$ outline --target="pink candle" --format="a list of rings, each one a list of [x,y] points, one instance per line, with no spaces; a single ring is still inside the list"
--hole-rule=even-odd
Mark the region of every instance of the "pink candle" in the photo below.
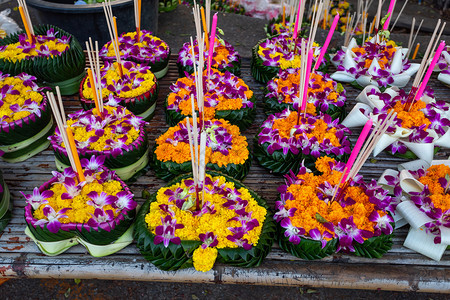
[[[433,58],[425,76],[421,84],[420,85],[418,92],[416,93],[415,100],[416,100],[420,99],[422,95],[433,70],[445,46],[445,41],[441,41],[441,42]]]
[[[319,67],[324,56],[326,52],[332,37],[338,22],[340,17],[338,13],[334,18],[333,22],[328,34],[325,42],[322,48],[314,69],[317,70]]]
[[[293,39],[294,40],[296,40],[298,33],[298,25],[300,17],[299,17],[301,5],[301,0],[300,0],[298,5],[297,16],[294,28]]]
[[[209,47],[208,62],[207,69],[208,77],[209,79],[210,74],[212,59],[213,54],[214,50],[215,42],[216,29],[217,25],[217,13],[215,13],[213,17],[212,24],[210,39]]]
[[[301,111],[305,111],[308,95],[308,89],[310,73],[312,63],[313,53],[313,49],[310,49],[309,53],[308,51],[307,63],[307,67],[306,72],[304,89],[302,102],[301,107]]]
[[[395,3],[395,0],[391,0],[390,3],[388,11],[389,16],[388,17],[383,26],[383,30],[388,30],[388,26],[392,15]]]
[[[369,119],[366,123],[352,151],[349,159],[346,165],[346,172],[343,178],[342,182],[346,182],[345,181],[360,150],[373,124],[373,120]]]

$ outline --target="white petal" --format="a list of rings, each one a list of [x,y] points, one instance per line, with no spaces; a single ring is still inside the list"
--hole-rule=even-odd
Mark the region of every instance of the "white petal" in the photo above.
[[[424,185],[412,176],[412,174],[408,171],[410,170],[402,170],[400,173],[400,185],[403,190],[404,191],[409,194],[412,192],[416,192],[419,193],[424,189]],[[422,226],[424,224],[419,224],[418,227]]]
[[[378,142],[375,146],[374,148],[373,155],[376,156],[387,147],[399,139],[398,137],[394,137],[389,135],[385,133],[386,134],[383,134]]]
[[[333,80],[341,82],[345,82],[349,83],[355,81],[355,76],[344,71],[337,71],[331,75],[331,77]]]
[[[402,70],[403,63],[402,58],[402,52],[400,47],[395,48],[397,49],[394,55],[391,65],[391,73],[394,74],[399,74]]]
[[[361,112],[361,109],[366,110],[372,111],[371,107],[365,104],[361,103],[357,103],[350,112],[347,116],[342,122],[341,124],[347,127],[357,127],[365,125],[369,118]]]
[[[424,160],[430,163],[433,159],[434,155],[434,143],[416,143],[408,142],[404,141],[403,143],[419,158]]]
[[[404,246],[415,251],[435,260],[438,261],[440,260],[444,252],[448,245],[442,244],[434,244],[434,235],[428,234],[422,229],[415,229],[411,228],[404,243]]]

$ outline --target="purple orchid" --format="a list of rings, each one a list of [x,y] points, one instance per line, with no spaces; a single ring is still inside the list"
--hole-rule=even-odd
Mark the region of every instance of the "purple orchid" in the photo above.
[[[137,205],[136,201],[133,200],[134,195],[130,193],[125,191],[121,191],[116,194],[116,198],[117,198],[113,205],[114,207],[119,209],[122,210],[122,209],[131,210],[135,209]]]
[[[281,227],[285,229],[284,233],[285,237],[288,237],[290,242],[296,245],[300,244],[301,239],[300,237],[304,235],[306,232],[303,228],[297,227],[293,225],[292,224],[290,219],[288,218],[284,218],[280,223]]]
[[[170,242],[178,245],[181,243],[181,239],[175,235],[176,229],[180,229],[184,228],[184,225],[175,223],[177,220],[169,215],[168,214],[165,218],[161,218],[162,225],[156,227],[155,230],[154,244],[157,245],[163,243],[166,248],[168,247]]]
[[[96,208],[94,212],[95,213],[90,215],[92,216],[88,221],[87,225],[93,228],[97,228],[99,227],[108,232],[112,231],[111,230],[111,226],[107,223],[114,220],[114,214],[112,210],[107,210],[106,213],[103,209],[99,208]]]
[[[204,234],[199,234],[200,241],[202,242],[201,248],[204,249],[210,247],[212,248],[217,246],[218,244],[218,242],[217,235],[216,235],[212,232],[208,232]]]
[[[59,220],[59,219],[64,218],[68,218],[68,216],[64,214],[71,208],[64,208],[55,213],[55,211],[50,205],[46,205],[43,209],[43,212],[44,216],[48,219],[41,219],[37,221],[36,220],[35,226],[41,226],[43,229],[45,224],[47,224],[47,228],[50,232],[54,233],[58,233],[59,229],[61,228],[61,224]]]
[[[102,209],[105,205],[112,205],[116,202],[117,198],[117,197],[108,194],[102,191],[99,195],[97,191],[93,191],[87,194],[87,196],[91,199],[86,202],[87,204],[93,206],[93,207]]]
[[[321,242],[321,245],[322,249],[325,248],[325,247],[327,243],[327,239],[329,239],[333,238],[333,236],[330,232],[326,231],[322,232],[324,233],[322,235],[319,230],[316,228],[309,230],[309,237],[310,235],[311,239],[316,240]]]
[[[27,204],[31,205],[33,209],[33,210],[37,210],[39,208],[41,204],[45,204],[49,202],[45,199],[51,198],[54,194],[54,192],[50,190],[46,190],[41,193],[40,193],[38,188],[36,187],[35,187],[32,194],[27,195],[22,192],[21,192],[24,197],[25,197]]]
[[[335,233],[335,234],[339,239],[339,244],[336,252],[342,251],[347,252],[356,252],[353,245],[353,241],[363,244],[365,239],[372,237],[373,233],[369,231],[360,229],[354,224],[353,220],[353,216],[351,216],[347,219],[345,218],[340,221],[336,227],[330,223],[324,223],[324,226],[329,230]]]

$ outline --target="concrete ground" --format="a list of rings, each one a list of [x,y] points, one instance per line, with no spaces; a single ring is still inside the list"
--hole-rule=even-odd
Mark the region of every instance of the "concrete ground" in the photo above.
[[[146,282],[90,280],[24,279],[11,279],[0,285],[0,299],[118,299],[126,297],[133,299],[157,298],[166,299],[293,299],[408,299],[449,299],[445,295],[426,293],[410,293],[317,288],[299,287],[278,287],[239,285],[193,284]],[[241,55],[247,57],[251,56],[251,49],[260,39],[265,38],[264,25],[267,21],[238,15],[219,13],[218,26],[224,30],[226,40],[235,46]],[[170,13],[160,14],[158,35],[169,44],[175,54],[194,32],[193,19],[189,8],[183,6]],[[408,37],[408,25],[413,15],[424,19],[425,30],[430,31],[440,16],[438,11],[431,8],[429,4],[418,6],[416,0],[411,0],[399,22],[394,39],[406,42]],[[0,0],[0,11],[8,7],[14,7],[17,3],[10,1]],[[425,33],[418,38],[423,46],[428,38],[429,33]],[[324,40],[326,32],[319,30],[318,35],[319,42]],[[341,37],[336,33],[332,45],[339,45]],[[445,33],[450,35],[450,26]],[[448,35],[442,38],[449,41]],[[16,11],[12,17],[17,18]]]

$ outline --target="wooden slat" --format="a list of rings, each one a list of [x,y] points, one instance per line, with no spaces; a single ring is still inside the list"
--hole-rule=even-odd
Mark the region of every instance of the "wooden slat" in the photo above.
[[[4,232],[0,234],[0,276],[5,277],[60,278],[85,278],[218,283],[245,283],[250,284],[328,287],[433,292],[450,292],[450,251],[447,250],[440,262],[433,261],[402,246],[408,228],[396,229],[393,248],[381,259],[369,259],[339,253],[318,261],[305,261],[283,252],[276,243],[261,267],[253,269],[243,269],[220,265],[215,266],[212,271],[205,273],[197,272],[192,269],[173,272],[162,272],[143,259],[134,243],[115,254],[104,258],[94,258],[88,255],[86,249],[81,246],[73,247],[59,257],[48,257],[40,253],[37,247],[24,233],[25,222],[23,216],[24,199],[20,192],[31,193],[32,189],[51,178],[51,170],[55,169],[54,157],[51,148],[28,160],[14,165],[0,161],[0,168],[10,189],[13,206],[13,218]],[[277,187],[284,182],[282,177],[273,175],[254,161],[249,173],[244,183],[265,198],[272,207],[278,195]],[[175,57],[171,57],[169,72],[167,76],[160,81],[160,91],[155,116],[146,127],[151,147],[159,135],[166,131],[168,127],[164,120],[163,102],[169,91],[169,85],[178,78],[175,62]],[[266,119],[262,106],[262,85],[256,82],[250,75],[250,60],[244,57],[242,65],[242,77],[254,92],[259,101],[257,105],[257,116],[254,124],[243,133],[249,140],[250,148],[259,125]],[[368,180],[377,179],[386,168],[396,168],[397,164],[406,161],[383,154],[367,162],[360,173]],[[141,196],[143,190],[154,192],[166,183],[155,177],[151,170],[130,186],[138,203],[144,202]],[[77,95],[64,98],[64,104],[68,113],[81,109]],[[432,85],[439,100],[446,100],[448,89],[440,84],[434,75]],[[349,102],[346,109],[350,110],[359,91],[346,85]],[[360,131],[354,129],[350,139],[355,142]],[[440,152],[437,156],[441,158],[449,157],[450,152]]]

